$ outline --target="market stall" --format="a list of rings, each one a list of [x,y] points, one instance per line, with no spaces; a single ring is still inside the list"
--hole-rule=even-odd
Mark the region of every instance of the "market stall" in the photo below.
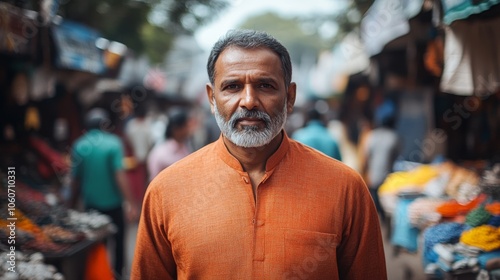
[[[381,201],[385,211],[392,216],[392,232],[390,238],[392,245],[413,253],[420,251],[423,257],[423,265],[426,275],[432,279],[476,279],[480,274],[488,276],[498,273],[500,252],[500,163],[480,171],[476,171],[448,162],[439,164],[429,165],[420,165],[409,170],[392,173],[386,180],[379,190]]]
[[[46,185],[39,185],[22,176],[17,177],[14,184],[7,183],[8,174],[1,173],[2,181],[7,184],[2,184],[1,197],[2,201],[10,201],[0,206],[0,249],[2,257],[8,257],[13,265],[1,266],[0,274],[4,279],[30,279],[83,279],[91,265],[90,260],[96,256],[88,254],[96,247],[100,246],[104,240],[116,230],[109,217],[94,211],[82,212],[67,208],[63,205],[58,193],[54,192]]]

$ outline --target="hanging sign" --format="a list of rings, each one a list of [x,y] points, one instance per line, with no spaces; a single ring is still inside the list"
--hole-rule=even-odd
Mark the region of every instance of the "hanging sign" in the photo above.
[[[98,32],[83,25],[67,21],[63,21],[61,24],[53,27],[53,32],[55,44],[57,52],[55,63],[58,68],[75,70],[93,73],[96,74],[101,74],[105,72],[105,68],[102,50],[96,46],[96,42],[100,37]]]

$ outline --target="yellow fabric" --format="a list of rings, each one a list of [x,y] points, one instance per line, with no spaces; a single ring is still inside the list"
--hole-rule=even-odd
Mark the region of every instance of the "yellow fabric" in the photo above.
[[[227,150],[221,138],[164,170],[151,183],[146,194],[139,226],[132,270],[131,279],[345,279],[386,279],[386,267],[378,217],[367,188],[359,174],[343,164],[289,138],[285,135],[280,147],[267,161],[266,172],[258,187],[255,201],[249,177],[240,164]]]
[[[485,251],[492,251],[500,248],[500,229],[490,225],[483,225],[471,229],[462,233],[460,240],[463,243],[470,246],[473,246]]]
[[[379,194],[387,194],[396,193],[405,188],[411,187],[424,190],[423,189],[426,183],[439,175],[438,170],[434,167],[427,165],[422,165],[410,171],[395,172],[388,175],[386,179],[379,189]]]

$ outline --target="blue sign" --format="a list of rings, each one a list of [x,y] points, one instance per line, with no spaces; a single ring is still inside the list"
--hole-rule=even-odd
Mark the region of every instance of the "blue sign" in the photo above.
[[[56,67],[93,73],[96,74],[103,74],[105,71],[105,67],[103,59],[103,54],[102,50],[96,47],[96,40],[101,37],[98,32],[83,25],[68,21],[64,21],[59,25],[54,26],[53,31],[54,38],[57,51],[56,62]]]

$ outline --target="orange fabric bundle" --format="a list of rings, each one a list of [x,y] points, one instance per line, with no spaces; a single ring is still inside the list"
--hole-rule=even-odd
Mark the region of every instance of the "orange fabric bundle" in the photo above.
[[[85,277],[85,280],[113,280],[114,278],[112,269],[107,255],[106,246],[102,243],[98,243],[91,248],[88,253],[87,257]]]
[[[493,203],[486,205],[485,208],[487,211],[493,215],[497,216],[500,215],[500,202],[493,202]]]
[[[470,203],[464,205],[459,203],[455,200],[445,202],[437,207],[436,211],[444,217],[450,218],[455,216],[467,214],[470,211],[478,206],[485,198],[482,194],[473,200],[469,202]]]

